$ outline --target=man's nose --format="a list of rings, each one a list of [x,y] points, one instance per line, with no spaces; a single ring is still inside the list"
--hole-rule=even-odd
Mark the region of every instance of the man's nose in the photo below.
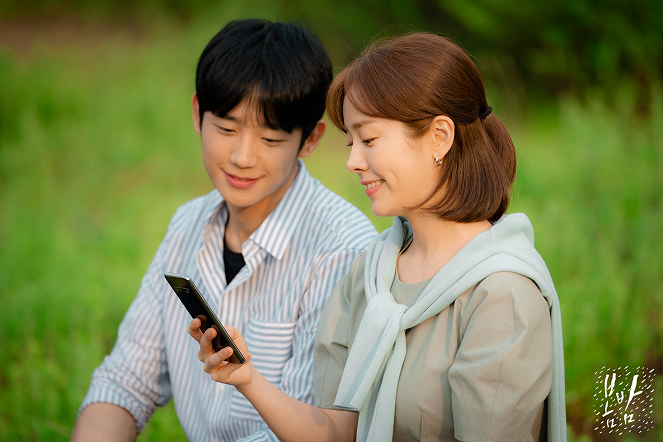
[[[238,137],[238,138],[233,148],[230,159],[238,168],[249,168],[255,166],[257,157],[255,150],[255,140],[252,140],[250,136],[242,135]]]

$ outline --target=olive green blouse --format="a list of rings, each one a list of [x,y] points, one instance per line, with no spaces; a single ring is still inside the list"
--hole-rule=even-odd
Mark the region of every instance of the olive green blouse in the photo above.
[[[546,441],[545,400],[551,388],[552,374],[552,339],[550,315],[547,303],[538,288],[529,278],[510,272],[500,272],[491,275],[459,296],[450,306],[437,315],[406,331],[407,350],[397,389],[393,441]],[[341,280],[330,296],[321,316],[316,342],[313,372],[316,406],[332,409],[345,364],[367,304],[364,292],[364,276],[365,254],[361,254],[354,262],[350,273]],[[406,285],[396,277],[391,290],[396,302],[411,307],[430,281]]]

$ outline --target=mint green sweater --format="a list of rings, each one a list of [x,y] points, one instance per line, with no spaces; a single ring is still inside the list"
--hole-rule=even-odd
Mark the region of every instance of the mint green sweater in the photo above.
[[[493,273],[507,271],[518,273],[532,279],[537,285],[548,303],[551,316],[553,348],[553,375],[551,391],[548,398],[548,442],[566,441],[563,345],[560,306],[551,277],[543,260],[534,247],[533,229],[525,214],[510,214],[503,217],[488,230],[478,235],[470,242],[434,276],[415,304],[410,307],[396,303],[390,289],[396,274],[396,263],[402,246],[411,234],[410,226],[404,218],[396,217],[392,227],[383,232],[371,242],[367,251],[365,274],[365,291],[368,303],[345,367],[334,405],[339,408],[359,411],[357,440],[381,442],[392,439],[397,386],[406,350],[405,331],[440,313],[465,291]]]

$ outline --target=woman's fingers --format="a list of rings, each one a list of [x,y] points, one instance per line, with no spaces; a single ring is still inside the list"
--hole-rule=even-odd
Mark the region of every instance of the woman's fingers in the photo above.
[[[216,331],[212,328],[208,328],[204,333],[200,333],[200,337],[198,340],[200,347],[198,355],[200,361],[205,362],[209,357],[215,353],[212,343],[213,340],[216,336]]]
[[[197,318],[195,318],[190,322],[188,332],[196,341],[200,343],[200,338],[201,338],[203,334],[200,330],[201,325],[201,321]]]
[[[240,364],[229,362],[228,359],[233,355],[233,347],[227,346],[215,352],[213,346],[213,340],[217,337],[218,331],[214,328],[210,327],[204,332],[200,331],[201,323],[200,318],[194,318],[189,325],[188,333],[199,343],[198,359],[204,363],[204,371],[208,373],[214,381],[235,385],[239,385],[251,380],[250,364]],[[228,334],[238,347],[244,356],[247,362],[251,359],[251,355],[241,334],[236,328],[229,325],[225,327]]]
[[[223,366],[228,365],[229,362],[227,360],[232,354],[232,348],[228,347],[224,347],[218,352],[212,354],[203,361],[205,364],[204,368],[206,372],[210,373]]]
[[[237,329],[230,325],[225,326],[225,327],[228,334],[248,362],[250,356],[246,342],[241,334]]]
[[[225,328],[230,337],[234,340],[238,337],[239,333],[240,332],[231,325],[226,325]]]

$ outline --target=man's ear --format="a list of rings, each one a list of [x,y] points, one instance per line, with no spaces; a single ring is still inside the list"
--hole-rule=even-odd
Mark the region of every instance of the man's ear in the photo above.
[[[438,160],[442,160],[451,148],[453,144],[455,133],[455,126],[453,121],[448,116],[440,115],[434,118],[431,123],[429,135],[432,137],[432,151],[433,159]]]
[[[192,98],[192,116],[194,129],[197,134],[201,136],[201,122],[199,110],[199,102],[197,96],[197,92],[194,92]]]
[[[327,125],[325,121],[321,119],[317,122],[315,127],[306,139],[298,155],[301,158],[305,158],[309,156],[316,148],[320,142],[323,136],[326,131]]]

